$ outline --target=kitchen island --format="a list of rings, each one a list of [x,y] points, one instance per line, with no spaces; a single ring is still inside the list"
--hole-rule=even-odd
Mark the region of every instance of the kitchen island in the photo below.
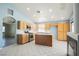
[[[79,54],[79,50],[78,52],[79,49],[78,44],[79,46],[78,41],[79,37],[79,33],[68,32],[67,35],[67,55],[70,56],[68,55],[73,55],[78,56]]]
[[[53,37],[51,33],[43,33],[39,32],[41,33],[36,33],[35,36],[35,44],[42,45],[44,45],[52,47],[52,37]]]

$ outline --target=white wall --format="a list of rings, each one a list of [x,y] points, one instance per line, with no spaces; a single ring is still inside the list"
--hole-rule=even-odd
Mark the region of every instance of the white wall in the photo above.
[[[2,38],[2,24],[3,20],[2,22],[2,17],[3,13],[2,15],[3,10],[1,6],[0,9],[0,48],[5,45],[2,43],[6,43],[5,42]]]
[[[14,11],[14,15],[12,17],[17,21],[18,20],[24,20],[28,22],[32,23],[29,19],[28,17],[21,13],[17,10],[16,9],[12,4],[8,4],[7,3],[3,4],[0,4],[0,48],[4,46],[5,42],[2,38],[3,34],[2,32],[3,22],[3,18],[7,16],[12,16],[10,15],[7,14],[7,9],[9,8],[13,10]]]
[[[75,33],[79,33],[79,4],[77,3],[73,5],[75,6],[74,7],[73,11],[74,17],[73,16],[74,20],[74,29]]]

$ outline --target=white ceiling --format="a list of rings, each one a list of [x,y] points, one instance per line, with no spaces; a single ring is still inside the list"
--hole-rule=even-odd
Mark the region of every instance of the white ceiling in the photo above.
[[[71,17],[73,10],[73,4],[69,3],[62,3],[64,4],[60,3],[15,3],[17,4],[13,4],[16,8],[18,10],[30,18],[30,20],[34,21],[35,22],[43,22],[47,21],[60,20],[66,20],[70,17]],[[40,10],[40,13],[37,13],[37,10],[39,12]],[[52,9],[52,10],[51,11],[51,9]]]

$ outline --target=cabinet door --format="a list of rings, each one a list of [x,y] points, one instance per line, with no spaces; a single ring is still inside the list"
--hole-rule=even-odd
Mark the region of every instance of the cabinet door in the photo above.
[[[17,43],[19,44],[23,44],[27,42],[28,42],[29,39],[28,34],[21,34],[23,35],[19,34],[21,35],[17,35]]]
[[[69,32],[70,28],[70,27],[69,23],[59,23],[58,26],[58,40],[67,40],[67,32]]]
[[[64,40],[67,40],[67,32],[64,32]]]
[[[69,32],[70,30],[70,24],[68,23],[64,23],[64,31]]]
[[[63,40],[64,39],[63,35],[63,31],[59,31],[58,34],[58,40]]]
[[[17,24],[17,28],[19,29],[23,29],[21,30],[26,29],[26,22],[22,21],[18,21]]]
[[[23,35],[22,36],[22,43],[24,43],[28,42],[28,38],[29,38],[27,34]]]
[[[23,29],[24,26],[23,21],[20,21],[20,29]]]
[[[26,22],[23,22],[23,29],[26,29]]]
[[[71,31],[70,30],[70,24],[68,23],[64,23],[64,40],[67,40],[67,32]]]
[[[63,27],[63,23],[58,23],[58,40],[63,40],[64,36],[63,38],[63,31],[64,31]]]
[[[63,27],[63,23],[59,23],[58,26],[58,31],[63,31],[64,30]]]

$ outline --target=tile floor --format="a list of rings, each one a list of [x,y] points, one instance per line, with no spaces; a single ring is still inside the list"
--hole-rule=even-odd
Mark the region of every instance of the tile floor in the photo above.
[[[16,43],[17,39],[16,41],[15,38],[4,38],[3,36],[3,39],[5,42],[4,48],[5,47],[15,44],[13,43]]]
[[[16,43],[6,47],[0,50],[0,55],[3,56],[66,56],[67,54],[67,43],[68,42],[64,41],[53,40],[53,44],[52,42],[53,46],[53,47],[44,46],[40,45],[36,45],[34,41],[28,43],[23,45],[20,45],[16,44]]]

